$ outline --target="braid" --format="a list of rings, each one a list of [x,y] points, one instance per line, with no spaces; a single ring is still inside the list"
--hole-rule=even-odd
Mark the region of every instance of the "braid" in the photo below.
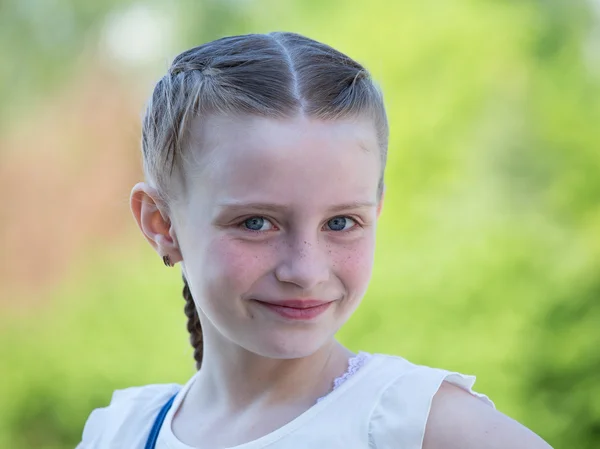
[[[190,342],[194,350],[194,358],[196,362],[196,366],[199,371],[202,363],[203,353],[203,338],[201,324],[189,286],[185,276],[183,276],[184,287],[183,288],[183,296],[186,302],[184,307],[184,311],[188,319],[187,326],[188,331],[190,334]]]

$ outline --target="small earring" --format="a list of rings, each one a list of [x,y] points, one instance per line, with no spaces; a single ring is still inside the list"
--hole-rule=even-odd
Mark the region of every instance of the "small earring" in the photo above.
[[[170,259],[169,255],[164,255],[163,257],[163,261],[165,265],[165,266],[170,267],[174,266],[173,265]]]

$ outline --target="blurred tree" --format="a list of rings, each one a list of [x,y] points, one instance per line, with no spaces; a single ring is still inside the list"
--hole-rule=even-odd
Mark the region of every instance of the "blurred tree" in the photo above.
[[[539,316],[538,329],[532,332],[534,340],[523,345],[528,349],[523,354],[527,359],[527,370],[526,381],[523,385],[522,398],[530,409],[532,425],[540,429],[543,434],[558,447],[564,447],[575,442],[581,449],[596,449],[600,441],[600,340],[600,282],[598,276],[599,264],[594,272],[578,280],[574,278],[552,305]]]
[[[40,97],[46,97],[57,88],[65,85],[80,73],[76,64],[87,64],[98,50],[98,42],[109,18],[132,7],[165,10],[172,10],[176,23],[173,28],[175,33],[173,53],[182,43],[195,45],[236,31],[244,21],[250,2],[231,0],[227,1],[209,0],[182,0],[167,3],[156,0],[104,0],[91,2],[76,0],[5,0],[0,3],[0,52],[2,59],[0,66],[0,133],[9,121],[15,120],[40,103]]]

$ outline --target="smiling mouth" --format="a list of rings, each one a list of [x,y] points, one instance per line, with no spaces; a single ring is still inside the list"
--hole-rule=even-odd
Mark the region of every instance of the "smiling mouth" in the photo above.
[[[333,301],[329,302],[315,301],[288,301],[280,303],[274,303],[255,300],[259,305],[284,318],[291,320],[311,320],[316,318],[323,313],[332,305]]]

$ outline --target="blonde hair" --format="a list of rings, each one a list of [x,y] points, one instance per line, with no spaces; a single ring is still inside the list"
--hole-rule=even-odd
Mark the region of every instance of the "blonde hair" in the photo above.
[[[214,113],[281,118],[290,118],[300,114],[325,121],[348,118],[369,117],[374,123],[380,148],[382,170],[379,185],[379,195],[383,190],[383,176],[387,153],[389,128],[381,91],[365,68],[357,62],[329,46],[295,33],[276,32],[267,34],[250,34],[222,38],[185,51],[175,58],[166,75],[157,83],[147,107],[142,126],[142,147],[145,175],[168,204],[170,180],[175,170],[182,172],[185,144],[192,119],[200,119]],[[188,328],[198,370],[202,361],[202,330],[188,283],[184,276],[183,295],[186,301],[185,311],[188,318]]]

